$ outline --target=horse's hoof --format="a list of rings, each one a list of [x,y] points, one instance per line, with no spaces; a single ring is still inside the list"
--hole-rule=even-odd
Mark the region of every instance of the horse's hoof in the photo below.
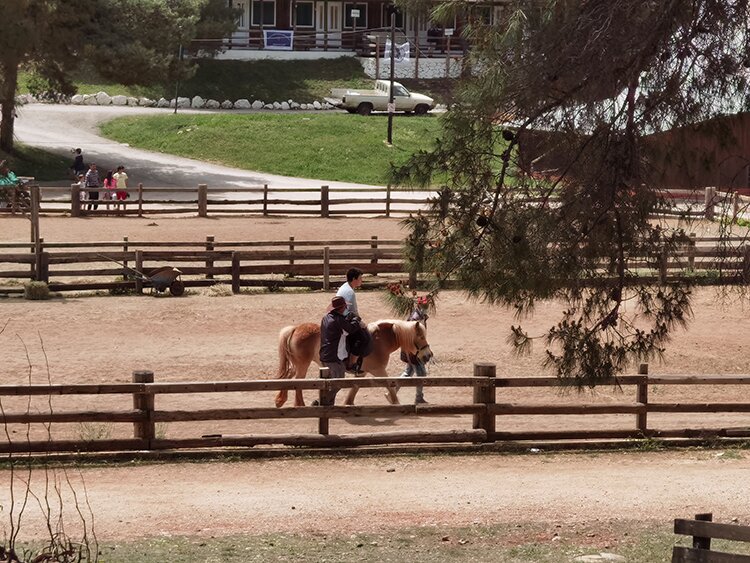
[[[390,393],[386,393],[384,394],[388,402],[392,405],[396,405],[400,404],[397,398],[392,397]]]

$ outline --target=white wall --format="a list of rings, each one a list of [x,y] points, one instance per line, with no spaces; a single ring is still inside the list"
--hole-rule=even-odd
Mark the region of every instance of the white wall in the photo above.
[[[264,59],[287,60],[333,59],[343,57],[351,57],[355,56],[355,52],[345,51],[293,51],[271,50],[231,49],[217,55],[215,59],[224,60],[253,60]]]
[[[415,72],[416,70],[417,60],[413,58],[406,62],[396,63],[395,68],[395,78],[417,78],[424,79],[443,78],[447,77],[452,78],[457,78],[461,75],[462,57],[451,57],[446,64],[446,58],[442,58],[420,58],[418,61],[418,77]],[[370,78],[375,78],[376,62],[375,58],[358,58],[365,72]],[[381,79],[388,79],[390,71],[390,60],[381,58],[379,72]]]

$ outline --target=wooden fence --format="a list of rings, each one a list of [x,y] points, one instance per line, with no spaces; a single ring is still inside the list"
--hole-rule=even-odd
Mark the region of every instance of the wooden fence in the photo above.
[[[675,519],[674,524],[674,532],[681,535],[692,536],[692,547],[673,546],[672,563],[750,563],[750,555],[743,555],[712,550],[711,545],[712,538],[740,542],[750,542],[750,526],[745,526],[733,524],[725,524],[712,522],[713,516],[709,513],[695,515],[695,520]]]
[[[184,273],[183,281],[187,287],[202,287],[229,283],[236,294],[244,287],[260,286],[330,288],[331,276],[341,277],[350,267],[357,267],[367,274],[402,274],[409,279],[412,285],[416,283],[416,272],[408,272],[403,260],[401,240],[372,238],[346,241],[298,240],[293,237],[279,241],[217,241],[213,235],[200,242],[133,242],[126,237],[121,241],[97,242],[47,242],[42,238],[37,246],[30,243],[0,243],[0,279],[33,279],[47,282],[53,291],[108,290],[133,290],[140,292],[151,284],[135,275],[131,269],[146,273],[166,264],[177,267]],[[31,248],[34,253],[17,251]]]
[[[209,235],[204,241],[136,242],[124,237],[122,241],[90,242],[47,242],[41,237],[37,244],[17,242],[0,244],[0,279],[29,279],[48,282],[52,291],[85,290],[133,290],[140,292],[150,284],[134,276],[131,268],[145,273],[164,265],[177,266],[184,274],[183,280],[188,287],[201,287],[219,284],[230,284],[236,293],[243,287],[259,286],[329,288],[332,276],[341,276],[349,267],[357,267],[369,274],[391,274],[408,278],[412,288],[418,283],[418,272],[410,271],[403,259],[401,240],[370,238],[344,241],[287,239],[276,241],[219,241]],[[662,252],[652,256],[632,257],[628,264],[634,282],[659,283],[685,278],[698,279],[707,284],[721,271],[721,282],[732,279],[743,281],[750,277],[750,245],[745,238],[693,237],[675,253]]]
[[[695,403],[650,401],[650,388],[669,386],[742,386],[750,384],[750,375],[697,377],[680,376],[660,377],[648,376],[648,365],[642,364],[639,375],[622,377],[602,383],[636,391],[633,399],[619,402],[537,402],[523,396],[523,402],[502,403],[503,394],[515,389],[559,388],[564,384],[556,377],[497,378],[495,364],[475,364],[472,377],[371,378],[327,379],[327,369],[323,368],[319,379],[157,383],[151,371],[134,371],[132,383],[100,384],[0,385],[0,401],[4,405],[0,418],[5,425],[21,425],[26,428],[14,433],[27,438],[12,440],[13,432],[6,432],[7,441],[0,441],[0,453],[67,451],[120,451],[259,446],[266,445],[332,447],[386,444],[445,443],[479,443],[533,441],[598,441],[612,439],[677,438],[719,439],[723,437],[750,437],[750,426],[735,427],[656,428],[648,421],[650,413],[750,413],[750,402],[706,402],[699,396]],[[473,397],[471,401],[443,404],[334,406],[325,404],[324,400],[332,389],[410,387],[421,384],[432,388],[463,388]],[[312,419],[318,421],[318,433],[228,435],[212,433],[172,439],[157,436],[156,424],[171,422],[247,421],[265,419]],[[199,394],[242,394],[244,404],[252,400],[246,394],[267,393],[260,403],[272,405],[271,391],[296,389],[319,391],[320,406],[290,407],[189,408],[190,395]],[[40,440],[30,439],[29,426],[94,422],[133,424],[133,438],[82,440],[57,440],[51,434]],[[433,423],[428,431],[406,430],[386,432],[365,432],[343,435],[330,432],[329,424],[332,420],[363,417],[391,420],[424,417],[444,418],[443,424]],[[53,411],[51,396],[122,396],[133,407],[114,410],[96,410],[93,401],[88,401],[86,410]],[[507,431],[503,429],[503,416],[530,415],[555,418],[555,430],[531,430]],[[568,415],[596,415],[588,428],[581,430],[564,430],[561,418]],[[11,411],[8,407],[9,397],[21,398],[24,405],[30,404],[33,396],[49,397],[44,403],[50,407]],[[633,416],[633,424],[619,428],[605,429],[598,416],[603,414]],[[157,409],[157,398],[180,394],[179,409]]]
[[[324,217],[340,215],[404,215],[425,209],[429,198],[435,197],[436,192],[429,190],[407,190],[390,187],[346,189],[334,188],[324,185],[319,188],[270,188],[266,185],[242,188],[218,188],[210,190],[206,184],[193,187],[145,187],[141,184],[127,191],[130,198],[123,201],[112,199],[100,199],[108,192],[103,188],[96,189],[82,188],[75,184],[69,187],[41,187],[40,212],[44,214],[68,214],[73,217],[117,215],[122,216],[139,216],[159,214],[181,214],[194,213],[201,217],[232,214],[289,215],[314,215]],[[80,195],[97,190],[100,200],[82,200]],[[98,209],[87,209],[95,204]]]

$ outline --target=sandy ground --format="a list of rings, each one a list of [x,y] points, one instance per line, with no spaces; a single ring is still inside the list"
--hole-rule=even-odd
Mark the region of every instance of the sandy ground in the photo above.
[[[230,463],[160,465],[86,469],[82,471],[101,538],[126,538],[171,534],[225,534],[245,532],[385,529],[390,526],[539,521],[597,522],[617,518],[667,521],[706,510],[715,512],[717,519],[750,518],[745,482],[750,463],[743,452],[706,452],[501,456],[376,457],[347,459],[283,459]],[[270,378],[275,374],[278,330],[288,324],[319,319],[332,294],[323,292],[214,296],[208,290],[179,298],[142,296],[112,297],[67,297],[46,302],[29,302],[13,298],[0,300],[0,327],[8,321],[0,340],[0,377],[4,383],[39,382],[129,382],[133,370],[153,369],[157,381],[208,381]],[[43,233],[48,240],[114,240],[126,234],[133,240],[199,240],[209,233],[223,240],[310,238],[397,237],[400,227],[396,220],[240,219],[43,219]],[[471,375],[473,362],[497,363],[498,376],[539,376],[543,349],[538,345],[528,357],[517,357],[506,343],[510,325],[517,322],[511,312],[470,301],[456,291],[442,295],[437,312],[429,321],[429,341],[437,356],[431,376]],[[651,365],[652,374],[710,374],[747,373],[750,322],[743,302],[719,299],[712,289],[697,291],[691,328],[677,333],[661,364]],[[317,431],[315,420],[285,420],[174,424],[159,429],[166,437]],[[470,429],[470,417],[455,416],[442,418],[332,420],[332,433],[386,430]],[[633,415],[588,417],[508,417],[498,420],[498,428],[633,428]],[[157,398],[157,408],[197,409],[230,406],[272,406],[272,392],[240,395],[199,395]],[[749,401],[745,387],[652,387],[652,401]],[[607,388],[582,395],[500,390],[498,402],[632,401],[636,390],[627,387],[622,394]],[[653,427],[750,426],[747,414],[727,415],[681,415],[648,417]],[[56,436],[79,437],[85,432],[102,431],[114,437],[132,436],[131,424],[113,424],[86,428],[60,424],[53,431]],[[392,317],[379,292],[363,292],[358,299],[366,320]],[[533,318],[523,322],[536,335],[553,323],[563,304],[540,303]],[[471,390],[427,389],[427,400],[434,404],[471,401]],[[26,240],[24,220],[0,220],[1,240]],[[130,397],[89,397],[89,408],[130,409]],[[85,402],[53,398],[55,411],[87,408]],[[385,404],[380,391],[362,391],[359,404]],[[0,471],[0,504],[8,507],[9,473]],[[394,355],[388,373],[397,376],[402,365]],[[7,412],[25,408],[25,404],[3,401]],[[31,410],[49,408],[45,401],[34,401]],[[400,396],[406,402],[414,398],[406,388]],[[29,514],[29,534],[36,517]]]

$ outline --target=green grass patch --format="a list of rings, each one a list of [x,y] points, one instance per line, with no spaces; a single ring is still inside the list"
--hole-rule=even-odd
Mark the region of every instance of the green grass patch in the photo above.
[[[346,114],[294,114],[220,114],[206,115],[170,114],[151,117],[132,117],[120,118],[103,125],[102,132],[106,136],[139,148],[214,162],[243,169],[314,179],[345,181],[370,184],[385,184],[390,164],[400,165],[419,149],[429,149],[440,131],[440,117],[397,116],[394,122],[393,147],[384,146],[388,121],[385,116],[364,117]]]
[[[31,176],[40,181],[54,181],[68,178],[68,171],[73,159],[72,155],[68,158],[36,148],[16,143],[14,147],[14,153],[10,155],[0,151],[0,160],[8,160],[11,170],[19,176]]]

